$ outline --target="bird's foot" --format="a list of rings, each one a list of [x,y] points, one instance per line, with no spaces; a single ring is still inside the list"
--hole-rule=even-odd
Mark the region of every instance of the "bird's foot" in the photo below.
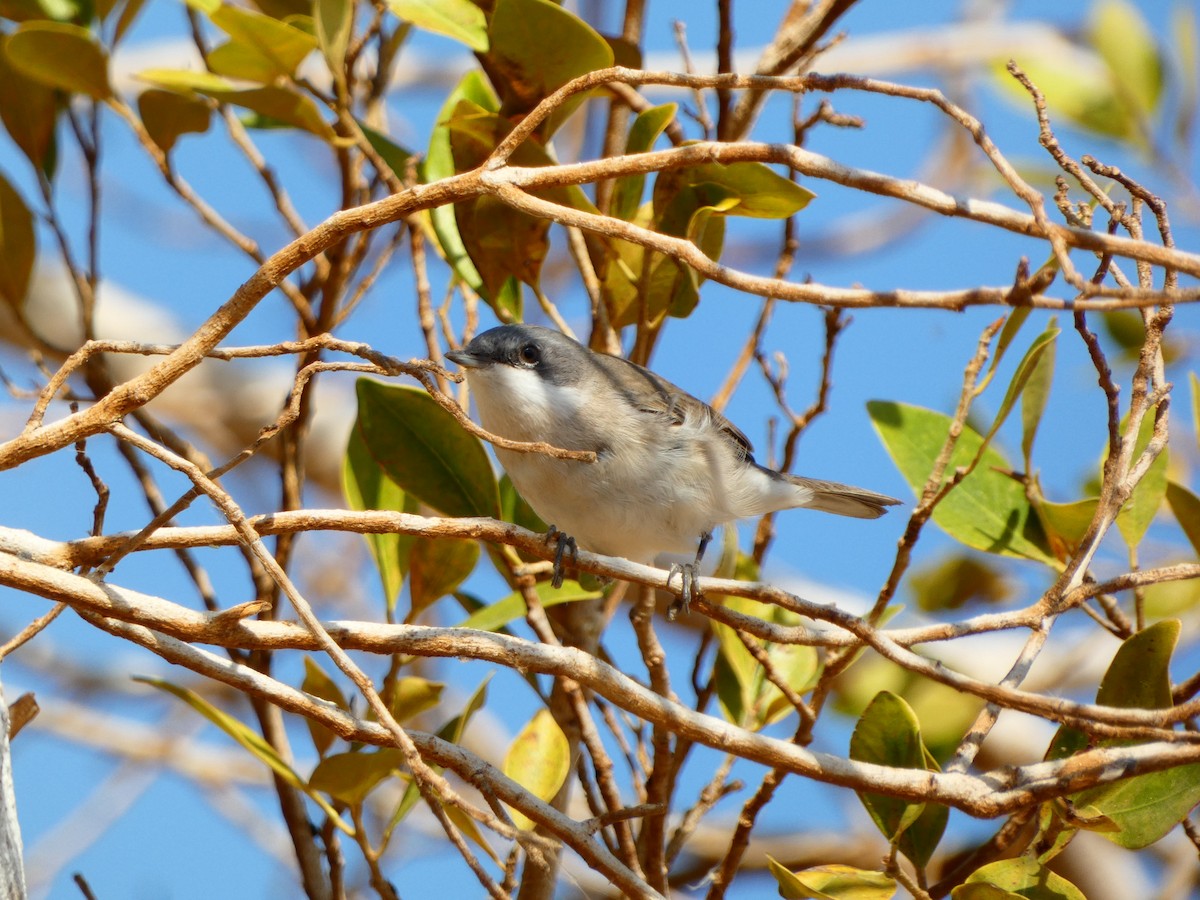
[[[563,582],[563,571],[564,557],[569,553],[572,562],[577,562],[577,547],[575,539],[559,530],[556,526],[550,525],[545,538],[548,544],[553,541],[557,542],[553,563],[552,586],[557,589],[561,587]]]
[[[680,564],[676,563],[671,565],[667,580],[667,587],[670,588],[671,579],[678,573],[681,580],[680,594],[670,605],[667,615],[668,621],[674,621],[681,609],[685,614],[689,611],[691,599],[702,596],[697,583],[698,574],[696,564]]]
[[[706,550],[713,537],[711,532],[707,531],[701,534],[699,544],[694,563],[690,564],[673,564],[670,569],[666,585],[669,589],[671,579],[675,574],[679,574],[681,578],[681,595],[673,601],[668,610],[668,620],[673,622],[681,609],[686,614],[689,610],[690,602],[693,596],[698,597],[702,595],[696,581],[698,574],[699,565]]]

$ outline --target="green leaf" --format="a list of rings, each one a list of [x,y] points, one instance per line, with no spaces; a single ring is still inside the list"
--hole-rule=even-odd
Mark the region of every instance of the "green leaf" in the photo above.
[[[462,241],[482,280],[485,298],[497,297],[511,277],[537,289],[542,265],[548,252],[550,220],[520,212],[494,196],[486,195],[455,205],[457,228]],[[448,121],[449,137],[455,171],[464,173],[481,165],[496,146],[512,130],[512,122],[464,98],[457,104]],[[597,211],[578,186],[536,190],[533,196],[592,213]],[[511,155],[512,165],[536,167],[553,165],[555,160],[541,146],[526,142]]]
[[[1200,607],[1200,582],[1193,580],[1182,581],[1162,582],[1146,586],[1144,596],[1144,609],[1146,617],[1151,620],[1172,616],[1182,616]]]
[[[1052,340],[1042,345],[1028,373],[1024,375],[1025,383],[1022,399],[1022,450],[1025,472],[1032,472],[1032,450],[1038,427],[1046,408],[1054,372],[1056,355],[1056,341]],[[1026,360],[1038,345],[1037,341],[1027,354]]]
[[[736,725],[743,726],[748,724],[755,697],[761,684],[762,675],[759,663],[747,649],[733,629],[714,620],[711,625],[718,642],[718,663],[717,676],[718,698],[727,720]],[[771,619],[770,608],[765,604],[748,598],[723,597],[721,605],[735,612]]]
[[[1037,507],[1038,515],[1051,546],[1058,557],[1064,559],[1077,548],[1093,519],[1099,502],[1097,498],[1089,498],[1071,503],[1052,503],[1044,500],[1039,502]]]
[[[46,164],[53,155],[58,106],[54,90],[25,76],[11,65],[8,58],[8,37],[0,34],[0,118],[11,138],[35,167],[49,173]]]
[[[125,0],[113,32],[112,47],[115,48],[121,41],[138,17],[148,0]]]
[[[725,233],[725,219],[721,208],[710,206],[703,206],[696,210],[689,220],[685,236],[713,261],[719,260],[723,250]],[[699,302],[698,288],[704,279],[691,267],[672,261],[681,271],[685,292],[682,296],[677,293],[672,294],[668,307],[669,314],[680,319],[690,315]]]
[[[1130,547],[1136,547],[1141,541],[1161,506],[1167,491],[1168,449],[1165,445],[1117,515],[1117,524],[1122,536]],[[1152,410],[1144,415],[1135,443],[1133,458],[1136,460],[1147,447],[1153,436],[1155,417]]]
[[[25,299],[36,254],[36,236],[33,217],[20,195],[4,177],[0,174],[0,300],[18,310]]]
[[[644,285],[644,302],[631,304],[627,311],[630,318],[620,317],[613,323],[619,327],[636,322],[641,316],[644,305],[646,321],[656,328],[666,315],[684,318],[691,314],[699,302],[699,288],[704,280],[692,267],[662,254],[642,250],[640,268],[649,264],[652,272]],[[723,247],[724,231],[724,218],[713,207],[703,206],[690,211],[683,235],[693,242],[711,259],[719,259]],[[643,288],[639,271],[633,278],[633,299],[637,299],[639,289]],[[698,201],[695,193],[687,192],[688,201]]]
[[[1126,639],[1118,650],[1103,678],[1096,697],[1096,704],[1124,708],[1158,709],[1169,708],[1172,704],[1170,685],[1169,662],[1180,633],[1181,623],[1177,620],[1164,620],[1148,627]]]
[[[1200,381],[1195,372],[1189,372],[1189,380],[1191,388],[1193,426],[1196,434],[1197,446],[1200,447]]]
[[[641,312],[640,296],[646,288],[642,274],[647,262],[652,266],[657,255],[640,245],[612,238],[608,243],[608,253],[605,258],[603,268],[597,272],[602,281],[603,291],[608,301],[610,322],[616,329],[638,322]],[[634,224],[653,229],[654,225],[652,203],[644,203],[631,220]]]
[[[1036,849],[1036,860],[1044,866],[1064,851],[1080,829],[1095,830],[1116,830],[1116,826],[1093,808],[1076,808],[1063,798],[1056,798],[1043,804],[1038,809],[1037,835],[1029,846]]]
[[[1088,789],[1072,797],[1081,805],[1094,807],[1121,829],[1117,832],[1099,831],[1105,838],[1126,849],[1137,850],[1149,846],[1168,834],[1200,803],[1200,764],[1193,764],[1137,776],[1117,782]]]
[[[209,94],[236,90],[236,85],[225,78],[211,73],[187,70],[165,69],[149,69],[138,73],[136,77],[140,80],[170,90],[180,92],[195,92]]]
[[[343,492],[349,507],[354,510],[370,509],[403,512],[417,512],[418,505],[388,475],[369,453],[358,427],[351,430],[343,463],[342,476]],[[393,610],[404,579],[409,549],[416,539],[413,535],[393,534],[368,534],[364,536],[381,578],[385,600],[389,613]]]
[[[678,108],[677,103],[667,103],[646,109],[639,113],[630,127],[626,142],[626,154],[633,154],[651,151],[656,142],[676,115]],[[640,191],[634,199],[634,209],[640,202]]]
[[[1019,364],[1008,387],[992,425],[985,437],[985,442],[989,443],[1007,418],[1018,398],[1022,396],[1029,381],[1036,370],[1046,350],[1052,349],[1059,332],[1052,317],[1047,327],[1034,341]],[[1040,414],[1039,409],[1034,419],[1034,427]]]
[[[1137,359],[1145,339],[1145,323],[1139,311],[1125,309],[1117,309],[1104,312],[1101,316],[1101,322],[1106,333],[1120,348],[1122,358],[1132,360]]]
[[[267,15],[280,20],[284,20],[291,16],[311,14],[312,8],[312,0],[252,0],[253,5]]]
[[[487,631],[498,631],[512,621],[524,618],[527,610],[523,595],[519,592],[515,592],[499,600],[478,610],[456,626]],[[561,604],[585,600],[594,600],[604,595],[602,591],[588,590],[575,581],[568,579],[563,582],[562,588],[555,589],[547,582],[539,582],[535,587],[542,605],[547,608]]]
[[[1060,726],[1047,749],[1045,756],[1046,761],[1053,761],[1063,759],[1088,749],[1091,743],[1088,735],[1081,731],[1067,726]]]
[[[304,656],[305,676],[301,689],[306,693],[335,704],[343,710],[348,710],[348,704],[341,690],[331,678],[310,657]],[[305,718],[313,744],[319,755],[323,756],[338,737],[335,733],[319,722]]]
[[[793,691],[801,695],[814,687],[821,672],[820,654],[815,647],[795,644],[770,644],[766,651],[772,668]],[[762,728],[780,721],[795,712],[795,708],[775,684],[763,676],[760,693],[756,701],[756,727]]]
[[[638,114],[630,128],[626,143],[626,155],[650,151],[656,141],[676,115],[678,104],[668,103],[645,110]],[[611,210],[612,215],[628,221],[635,215],[641,202],[645,180],[645,174],[636,174],[619,179],[614,189]]]
[[[422,390],[386,384],[363,378],[357,381],[358,415],[356,426],[370,453],[395,483],[427,505],[449,516],[483,516],[496,518],[499,511],[499,496],[495,478],[482,443],[463,429],[453,417]]]
[[[1180,621],[1169,619],[1155,623],[1122,642],[1102,679],[1096,698],[1098,704],[1122,708],[1162,709],[1172,706],[1169,665],[1180,631]],[[1048,754],[1047,759],[1060,759],[1087,748],[1089,741],[1082,732],[1064,726],[1059,729]],[[1089,790],[1102,794],[1114,788],[1167,774],[1160,772],[1138,777],[1112,785],[1102,785]],[[1101,804],[1089,799],[1076,805],[1094,805],[1102,812],[1107,812]],[[1109,741],[1105,746],[1116,746],[1120,743]]]
[[[632,221],[666,234],[688,239],[713,261],[722,255],[726,215],[778,218],[792,215],[808,203],[813,194],[759,163],[711,164],[659,173],[655,181],[651,211],[638,210]],[[654,327],[667,315],[682,318],[689,316],[699,302],[699,288],[703,280],[692,268],[673,259],[615,239],[609,245],[612,253],[603,275],[613,308],[611,319],[616,328],[635,323],[643,316]]]
[[[72,0],[0,0],[0,18],[5,18],[15,22],[22,22],[48,19],[63,22],[72,22],[84,17],[83,5]]]
[[[1143,117],[1149,117],[1158,107],[1164,84],[1164,65],[1151,28],[1136,7],[1124,0],[1098,0],[1091,7],[1087,29],[1087,38],[1107,64],[1122,99]]]
[[[503,765],[504,773],[542,800],[548,801],[554,797],[565,781],[570,771],[570,748],[566,737],[548,710],[542,709],[537,712],[516,737],[506,753]],[[517,810],[511,810],[514,822],[521,830],[531,830],[536,824]]]
[[[1137,776],[1084,790],[1071,798],[1078,807],[1092,807],[1120,828],[1116,833],[1102,832],[1106,838],[1127,849],[1141,849],[1166,836],[1200,801],[1200,763]],[[1151,625],[1123,642],[1105,674],[1097,694],[1097,704],[1122,708],[1162,709],[1172,707],[1169,664],[1182,627],[1179,620],[1167,619]]]
[[[722,651],[714,662],[713,673],[718,701],[723,714],[728,721],[740,727],[748,721],[751,699],[730,656]]]
[[[546,533],[547,526],[515,489],[506,473],[499,480],[501,508],[500,518],[504,521],[513,523],[536,533]],[[498,552],[498,548],[487,546],[489,557],[501,576],[507,578],[511,577],[511,554]],[[533,562],[541,559],[537,554],[522,550],[516,550],[517,554],[523,562]],[[475,611],[468,608],[468,612]]]
[[[1064,120],[1095,133],[1120,139],[1130,139],[1139,134],[1139,128],[1104,62],[1096,55],[1081,49],[1065,52],[1056,46],[1048,49],[1025,48],[1015,55],[1016,61],[1031,80],[1044,93],[1051,120]],[[1028,113],[1034,110],[1027,91],[1003,68],[1005,60],[997,63],[993,71],[997,84]]]
[[[490,672],[483,680],[469,698],[462,711],[439,730],[438,736],[454,744],[460,744],[467,725],[475,713],[485,705],[487,697],[487,686],[493,676]]]
[[[349,751],[324,758],[315,768],[309,779],[309,789],[328,794],[336,800],[353,807],[360,806],[374,787],[404,765],[404,759],[400,750],[395,748],[383,748],[373,751]]]
[[[654,207],[664,233],[679,235],[686,233],[680,224],[691,219],[694,210],[702,206],[710,206],[724,214],[756,218],[781,219],[789,217],[800,211],[815,197],[814,193],[758,162],[739,162],[730,164],[708,163],[683,169],[663,171],[657,176],[654,191]]]
[[[289,88],[268,86],[262,88],[223,92],[208,92],[217,100],[240,106],[265,117],[308,132],[329,143],[336,143],[336,135],[311,98]]]
[[[692,267],[656,253],[651,253],[648,258],[653,261],[652,273],[645,286],[646,320],[655,328],[667,314],[679,318],[685,318],[693,312],[699,301],[699,288],[703,280]],[[702,238],[707,238],[708,248],[702,248],[713,259],[719,258],[724,229],[722,217],[709,215],[711,208],[707,207],[696,212],[697,232]],[[619,326],[633,323],[637,318],[627,322],[620,318],[615,324]],[[636,307],[629,311],[641,314]],[[716,243],[715,256],[710,253]]]
[[[229,78],[263,84],[269,84],[283,75],[275,63],[252,47],[235,41],[227,41],[212,49],[209,53],[207,59],[212,72]]]
[[[1013,592],[1013,586],[1002,572],[984,560],[966,553],[955,553],[932,565],[928,565],[914,572],[909,580],[909,586],[919,608],[927,612],[957,609],[969,603],[999,604],[1009,598]]]
[[[1027,306],[1014,309],[1008,316],[997,340],[990,364],[986,373],[977,385],[974,392],[974,396],[980,396],[993,379],[1001,361],[1005,356],[1008,348],[1034,309]]]
[[[1166,497],[1173,513],[1196,553],[1200,556],[1200,498],[1185,487],[1173,481],[1169,481],[1167,486]]]
[[[858,721],[850,741],[850,759],[892,767],[937,771],[937,766],[931,760],[921,739],[919,723],[915,714],[903,699],[888,691],[881,691],[871,702]],[[884,836],[919,868],[923,869],[933,854],[945,828],[949,812],[947,807],[936,804],[914,804],[904,800],[868,792],[858,792],[859,797]]]
[[[1057,561],[1047,547],[1045,537],[1020,484],[1003,473],[1011,470],[1010,464],[994,447],[987,447],[976,469],[942,500],[935,509],[932,519],[953,538],[975,549],[1057,565]],[[915,492],[920,493],[948,434],[951,419],[943,414],[919,407],[885,401],[868,402],[870,416],[895,464]],[[946,470],[948,474],[969,463],[978,454],[983,438],[971,428],[964,427]]]
[[[493,113],[499,109],[499,102],[478,71],[472,71],[467,73],[450,94],[438,113],[437,123],[431,132],[430,143],[422,168],[422,180],[429,183],[457,174],[450,140],[449,123],[461,101],[466,100]],[[443,205],[429,211],[430,220],[443,254],[458,276],[476,293],[483,292],[483,282],[468,254],[459,233],[453,206]]]
[[[10,64],[23,75],[46,86],[68,92],[85,94],[99,100],[109,99],[113,94],[108,79],[108,58],[106,53],[87,29],[73,24],[47,21],[29,21],[19,26],[6,42],[5,51]]]
[[[490,672],[472,694],[463,710],[438,731],[438,737],[454,744],[460,743],[465,729],[471,718],[486,702],[488,684],[492,677]],[[384,832],[383,841],[385,845],[394,829],[416,805],[420,798],[420,792],[416,785],[410,782],[395,810],[389,823]],[[434,766],[435,771],[441,771],[441,767]]]
[[[765,164],[754,162],[743,162],[730,164],[710,163],[684,170],[693,188],[703,195],[716,195],[709,204],[726,214],[744,217],[774,219],[788,218],[803,209],[816,196],[813,192],[791,180],[778,174]],[[736,199],[736,204],[728,204],[729,199]]]
[[[438,705],[445,685],[415,676],[407,676],[397,680],[390,701],[390,711],[397,722],[403,723]]]
[[[291,77],[300,64],[317,45],[318,41],[315,35],[272,17],[250,10],[222,3],[218,5],[193,3],[204,8],[211,21],[232,38],[229,43],[215,49],[209,56],[209,66],[217,73],[268,83],[279,77]],[[224,65],[226,58],[237,63],[233,70],[226,69]]]
[[[352,31],[354,8],[353,0],[315,0],[313,9],[318,43],[336,82],[344,87],[345,81],[345,57]]]
[[[231,82],[217,75],[205,72],[192,72],[177,70],[148,70],[138,74],[140,79],[170,90],[194,91],[212,97],[218,101],[242,107],[267,118],[311,133],[327,142],[334,143],[337,139],[332,127],[325,121],[315,103],[307,96],[289,88],[273,86],[245,89],[239,89]]]
[[[162,679],[140,676],[135,676],[135,680],[157,688],[175,696],[189,705],[266,765],[292,787],[304,790],[305,783],[268,742],[259,734],[232,716],[219,709],[191,690],[177,686]]]
[[[533,532],[541,533],[547,531],[547,525],[536,513],[516,490],[507,474],[500,477],[499,488],[501,503],[501,517],[503,521],[510,522]]]
[[[410,151],[393,142],[390,137],[373,129],[359,121],[358,125],[370,144],[397,177],[403,181],[412,155]]]
[[[699,278],[691,267],[669,258],[658,258],[653,267],[652,273],[646,285],[645,295],[646,319],[655,328],[667,314],[685,317],[693,311],[699,300]],[[656,259],[659,254],[651,254],[651,259]]]
[[[928,679],[905,673],[901,689],[904,697],[921,724],[921,738],[934,760],[949,758],[957,749],[964,735],[985,705],[981,699]]]
[[[456,806],[446,806],[445,810],[448,818],[474,843],[488,854],[497,865],[503,865],[503,861],[497,852],[484,837],[475,821],[463,810]]]
[[[987,883],[974,883],[960,885],[952,889],[951,896],[952,900],[1023,900],[1024,895],[1008,891]]]
[[[549,250],[550,220],[531,216],[515,209],[496,197],[485,195],[455,206],[458,229],[472,261],[482,277],[485,298],[499,297],[511,278],[537,288],[540,280],[541,269]]]
[[[304,781],[263,737],[233,717],[219,709],[191,690],[177,686],[161,679],[138,676],[134,680],[150,685],[173,695],[182,700],[215,725],[262,762],[287,784],[309,796],[318,805],[333,824],[343,832],[352,835],[353,831],[330,805]]]
[[[791,714],[795,709],[776,685],[766,678],[762,666],[746,647],[733,628],[713,621],[712,626],[718,641],[717,682],[719,702],[727,719],[732,723],[758,730]],[[819,653],[812,646],[765,643],[764,647],[773,669],[796,693],[802,694],[813,688],[820,671]],[[795,623],[787,618],[790,614],[776,606],[745,598],[728,596],[720,598],[721,605],[730,610],[776,624],[786,625]],[[738,573],[739,580],[746,580],[744,573]]]
[[[876,695],[885,690],[900,694],[911,686],[911,680],[905,671],[895,664],[872,653],[859,652],[853,656],[853,665],[838,678],[835,684],[835,701],[838,712],[855,719],[861,715]],[[901,610],[904,608],[894,605],[888,610]]]
[[[197,96],[152,88],[144,91],[138,96],[138,108],[144,125],[151,138],[166,154],[171,151],[179,137],[188,133],[204,133],[209,128],[210,112],[208,104]]]
[[[409,581],[412,604],[406,622],[413,622],[421,612],[442,597],[454,591],[473,571],[480,557],[479,543],[471,540],[437,539],[420,537],[412,543],[409,552]]]
[[[422,29],[446,36],[465,44],[477,52],[487,52],[489,45],[486,18],[482,9],[470,0],[388,0],[388,6],[396,16]]]
[[[487,70],[501,95],[503,112],[507,117],[527,112],[550,93],[578,76],[613,65],[613,53],[606,41],[583,20],[549,0],[496,0],[488,28],[490,47],[487,57]],[[562,122],[584,98],[576,96],[557,111],[546,129],[546,134],[553,133],[555,122]]]
[[[1013,896],[1027,900],[1087,900],[1084,894],[1069,881],[1044,867],[1035,858],[1019,857],[988,864],[978,869],[969,876],[964,884],[954,889],[951,894],[952,900],[999,900]],[[979,890],[990,886],[994,891]]]
[[[834,864],[812,867],[793,873],[768,854],[767,859],[770,872],[777,880],[780,895],[788,900],[871,900],[890,900],[895,894],[898,886],[894,879],[882,872],[861,869],[846,865]]]

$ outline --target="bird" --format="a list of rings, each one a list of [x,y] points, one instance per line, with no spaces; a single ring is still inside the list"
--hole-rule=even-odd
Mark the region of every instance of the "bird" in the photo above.
[[[495,454],[518,492],[549,527],[549,538],[558,540],[553,583],[561,586],[563,554],[579,548],[652,566],[659,555],[696,553],[694,564],[673,564],[668,580],[680,574],[680,594],[668,615],[687,609],[695,593],[697,567],[716,526],[791,508],[808,508],[855,518],[874,519],[900,500],[861,488],[778,472],[756,463],[750,439],[720,412],[655,373],[622,357],[595,352],[557,330],[530,324],[504,324],[480,333],[461,349],[445,355],[463,369],[483,429],[510,440],[547,443],[562,449],[594,452],[595,462],[564,459],[537,452],[521,452],[495,446]]]

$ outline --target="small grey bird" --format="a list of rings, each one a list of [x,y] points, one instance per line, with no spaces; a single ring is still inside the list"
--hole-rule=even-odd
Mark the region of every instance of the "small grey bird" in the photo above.
[[[595,451],[598,460],[589,463],[494,448],[519,493],[560,538],[554,576],[560,584],[563,549],[578,547],[651,565],[660,553],[687,553],[696,548],[698,564],[715,526],[788,508],[804,507],[856,518],[877,518],[899,500],[860,488],[780,473],[756,464],[749,439],[719,412],[652,372],[625,359],[595,352],[556,331],[533,325],[503,325],[479,334],[463,349],[446,355],[464,369],[483,427],[495,434],[519,441],[543,441],[563,449]],[[671,567],[681,574],[681,603],[685,610],[694,589],[695,565]]]

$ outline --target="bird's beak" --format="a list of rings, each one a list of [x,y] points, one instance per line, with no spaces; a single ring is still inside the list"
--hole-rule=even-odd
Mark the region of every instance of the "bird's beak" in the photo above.
[[[450,351],[445,354],[446,357],[457,364],[461,367],[469,369],[476,368],[482,368],[487,365],[487,361],[475,355],[464,349],[465,350]]]

